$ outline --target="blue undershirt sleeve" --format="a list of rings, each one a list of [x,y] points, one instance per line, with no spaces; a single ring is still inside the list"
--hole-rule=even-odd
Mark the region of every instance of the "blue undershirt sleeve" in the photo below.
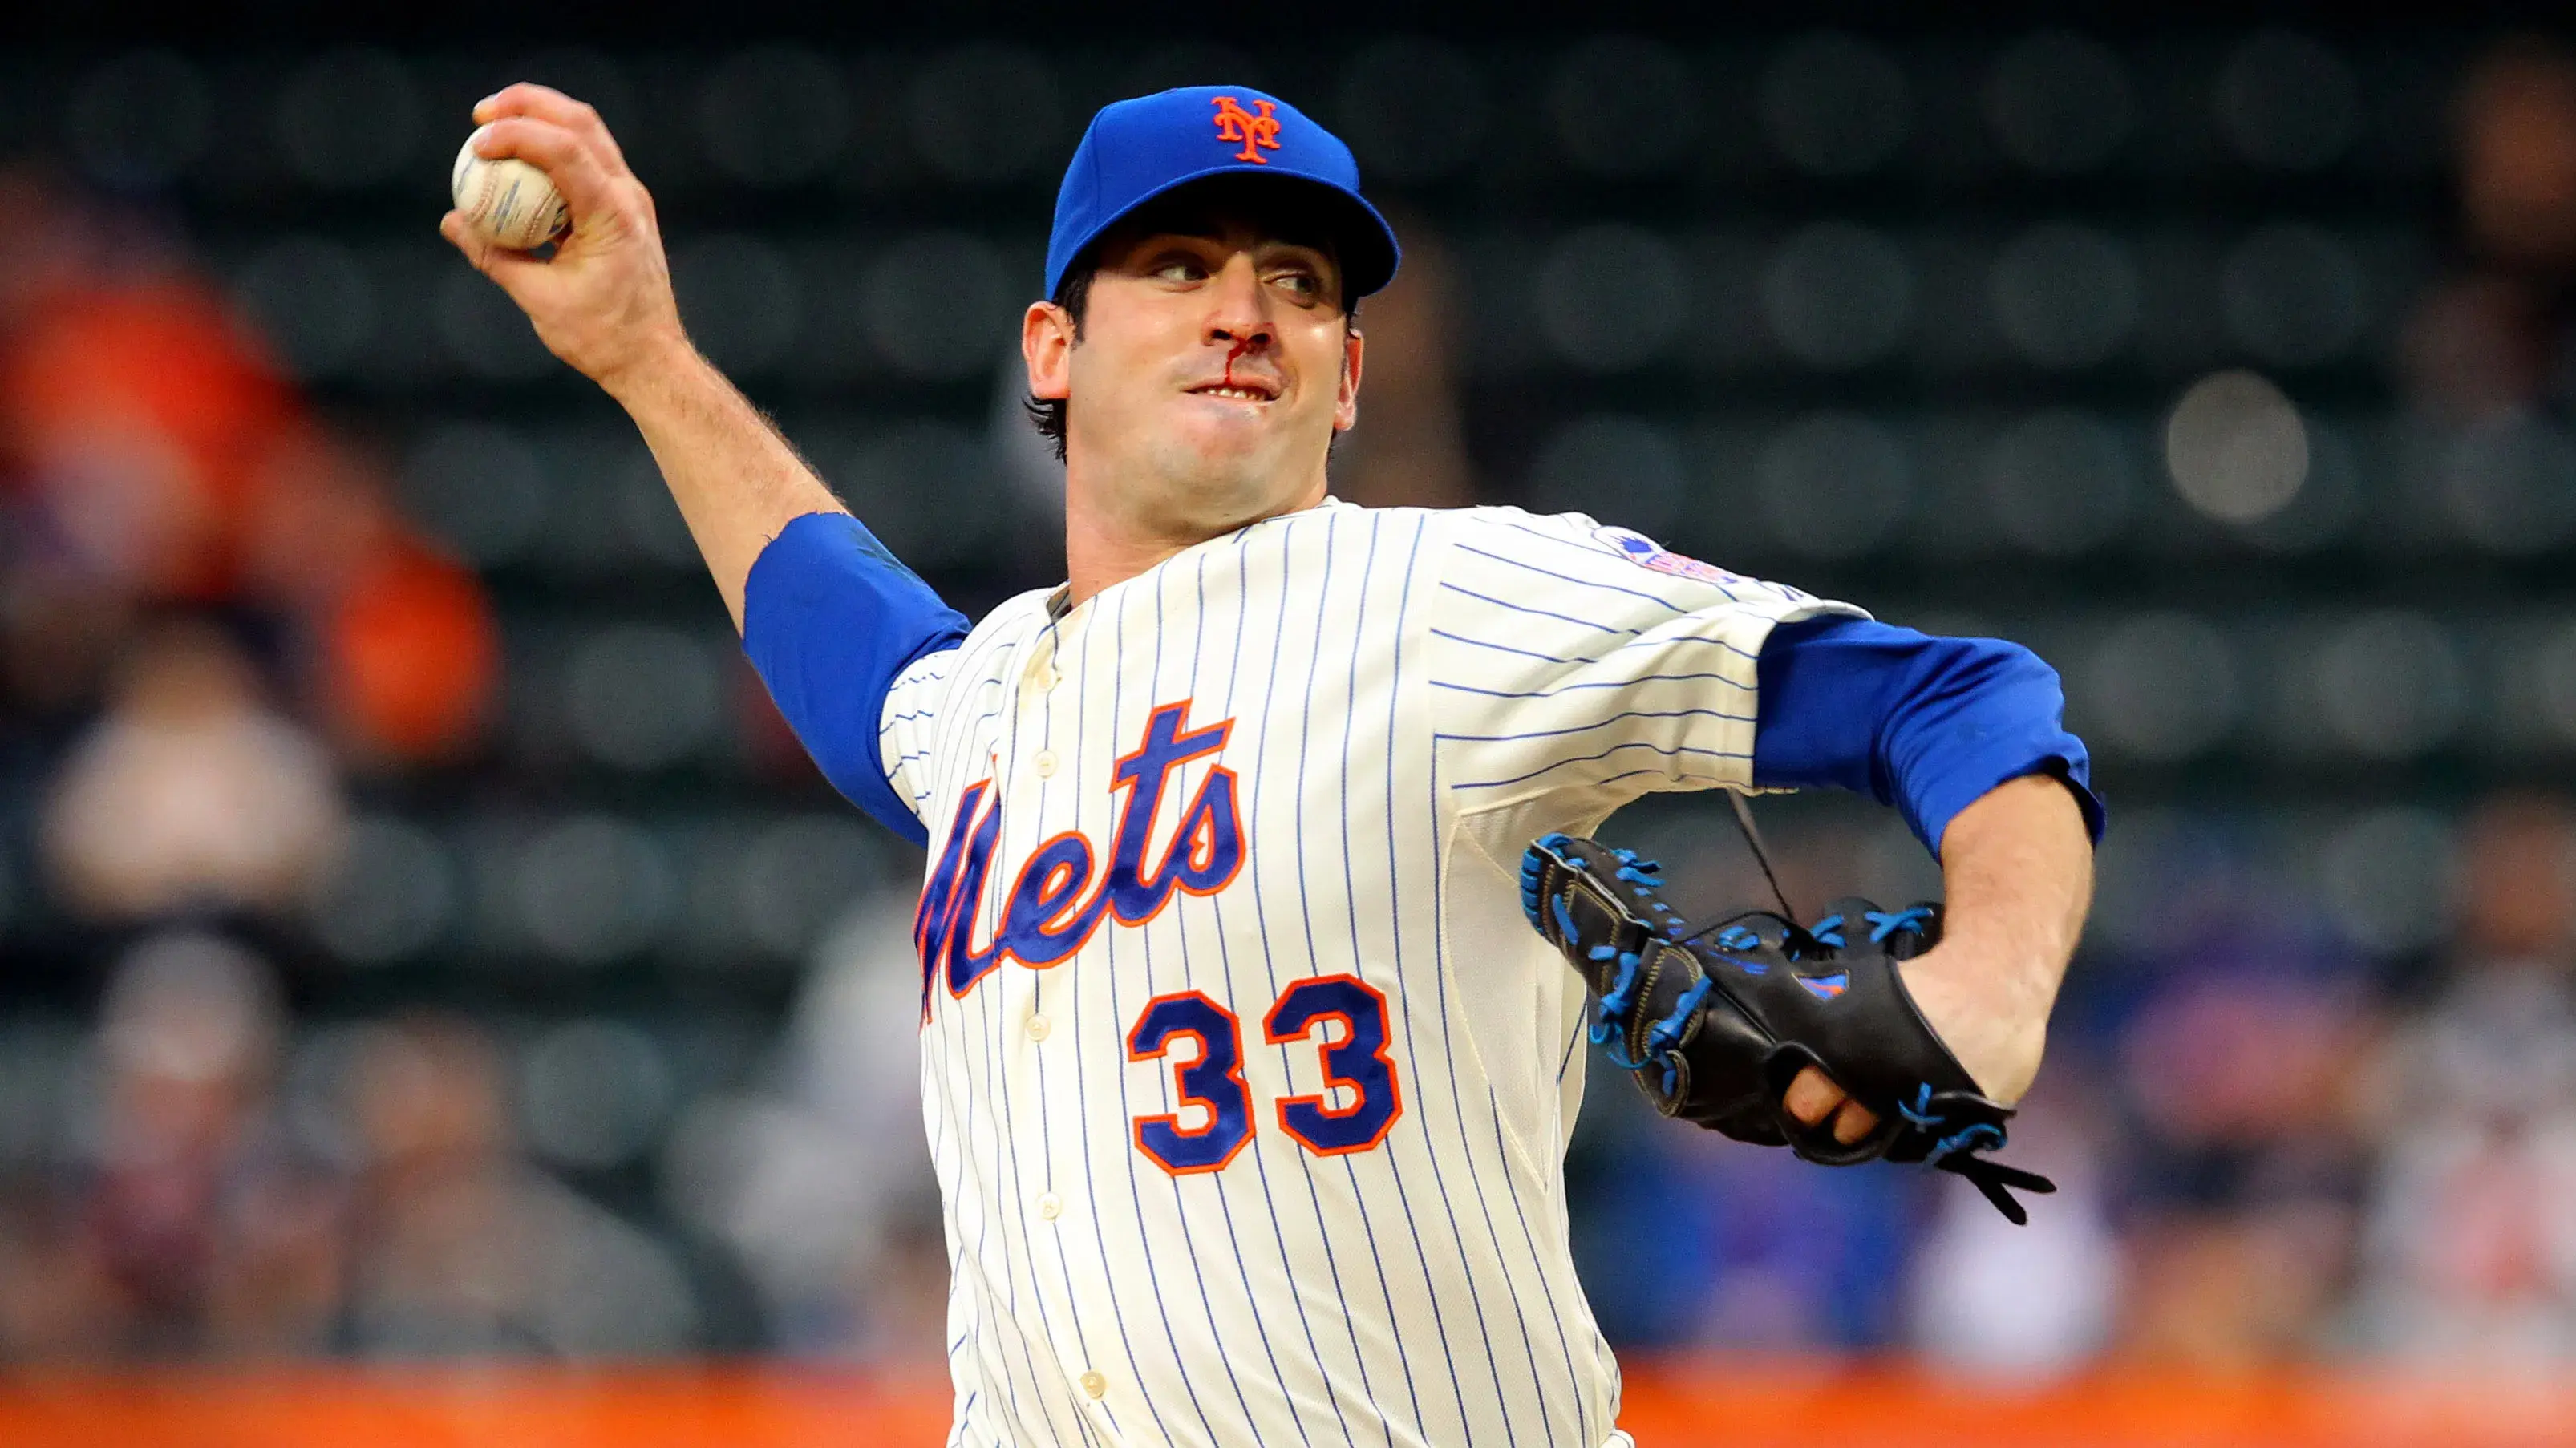
[[[832,511],[794,518],[760,553],[745,581],[744,650],[800,741],[833,785],[862,810],[914,844],[926,843],[926,831],[909,806],[889,785],[879,749],[881,721],[890,686],[913,662],[963,640],[968,624],[854,518]]]
[[[2049,773],[2069,786],[2097,843],[2104,825],[2104,808],[2091,787],[2087,748],[2061,724],[2064,702],[2057,673],[2025,647],[1994,639],[1938,637],[1865,619],[1822,617],[1781,625],[1770,633],[1757,660],[1758,698],[1753,777],[1760,787],[1841,787],[1898,807],[1912,830],[1937,856],[1945,827],[1956,814],[2001,782],[2031,773]]]

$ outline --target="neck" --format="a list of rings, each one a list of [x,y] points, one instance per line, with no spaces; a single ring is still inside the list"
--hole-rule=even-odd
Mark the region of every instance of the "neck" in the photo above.
[[[1066,552],[1071,604],[1078,604],[1110,586],[1148,571],[1185,549],[1273,516],[1319,506],[1327,492],[1320,477],[1308,491],[1274,509],[1220,526],[1164,523],[1124,516],[1090,502],[1089,491],[1067,480]]]

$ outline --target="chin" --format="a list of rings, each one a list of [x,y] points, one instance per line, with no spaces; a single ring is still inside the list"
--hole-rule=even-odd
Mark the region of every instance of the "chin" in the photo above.
[[[1292,490],[1283,486],[1279,471],[1252,466],[1247,459],[1200,459],[1192,466],[1165,475],[1159,511],[1170,522],[1191,533],[1211,537],[1230,532],[1283,509]]]
[[[1279,510],[1281,490],[1269,476],[1240,474],[1226,469],[1211,469],[1171,500],[1174,513],[1190,520],[1194,530],[1212,536],[1239,528]]]
[[[1286,451],[1275,436],[1231,427],[1213,429],[1183,428],[1166,453],[1163,471],[1185,503],[1196,501],[1205,512],[1254,518],[1274,507],[1268,500],[1292,489],[1286,480],[1292,471]]]

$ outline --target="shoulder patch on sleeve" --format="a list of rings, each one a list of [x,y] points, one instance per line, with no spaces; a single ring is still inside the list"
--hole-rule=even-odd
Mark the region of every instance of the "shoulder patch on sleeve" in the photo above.
[[[1756,584],[1760,582],[1664,548],[1653,540],[1630,529],[1603,525],[1594,530],[1595,537],[1641,567],[1671,576],[1688,579],[1723,588]]]

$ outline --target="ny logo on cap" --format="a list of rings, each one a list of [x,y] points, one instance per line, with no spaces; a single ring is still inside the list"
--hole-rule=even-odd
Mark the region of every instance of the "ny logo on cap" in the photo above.
[[[1212,99],[1216,109],[1215,122],[1219,138],[1227,143],[1240,143],[1244,149],[1234,154],[1234,159],[1264,165],[1267,161],[1257,153],[1262,149],[1277,150],[1280,124],[1273,114],[1274,104],[1266,100],[1257,100],[1258,115],[1245,111],[1234,96],[1217,96]]]

